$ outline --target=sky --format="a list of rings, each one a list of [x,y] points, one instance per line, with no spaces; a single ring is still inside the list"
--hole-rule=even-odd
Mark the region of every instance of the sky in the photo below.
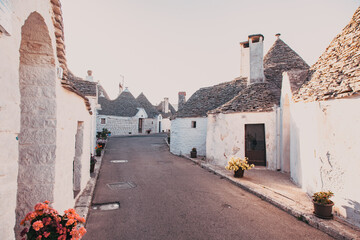
[[[123,81],[125,85],[136,98],[142,91],[154,106],[168,96],[171,103],[177,104],[179,91],[185,91],[187,100],[199,88],[233,80],[240,75],[240,42],[246,41],[251,34],[264,34],[264,55],[276,40],[275,33],[281,33],[280,38],[294,50],[310,65],[314,64],[332,40],[349,22],[356,9],[360,6],[360,0],[259,0],[255,1],[233,0],[68,0],[62,0],[62,8],[64,21],[66,53],[69,69],[77,76],[85,78],[87,70],[91,69],[95,80],[100,82],[112,99],[116,98],[119,92],[119,83]]]

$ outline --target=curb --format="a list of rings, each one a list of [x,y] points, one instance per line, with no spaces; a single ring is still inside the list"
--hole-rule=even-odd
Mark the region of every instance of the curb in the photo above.
[[[95,165],[94,172],[94,176],[89,179],[86,186],[76,199],[75,204],[75,211],[80,215],[78,216],[84,217],[86,221],[87,220],[87,219],[89,212],[90,207],[91,207],[94,190],[98,179],[101,166],[103,157],[105,153],[107,146],[107,144],[106,144],[101,156],[97,157],[95,155],[95,157],[97,161]]]
[[[344,228],[353,228],[344,223],[339,219],[336,221],[323,220],[318,218],[311,214],[306,213],[300,210],[282,203],[264,193],[233,179],[227,175],[215,169],[209,164],[197,159],[193,159],[187,156],[182,155],[182,157],[191,161],[195,163],[206,170],[220,176],[228,181],[233,184],[271,204],[293,216],[311,226],[327,234],[336,239],[351,240],[356,239],[360,239],[359,233],[355,230],[349,232],[349,229],[342,229]]]

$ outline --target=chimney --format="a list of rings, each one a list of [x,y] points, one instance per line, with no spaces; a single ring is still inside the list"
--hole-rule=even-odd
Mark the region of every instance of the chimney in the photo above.
[[[89,75],[86,76],[86,80],[89,81],[93,82],[92,70],[88,70],[87,73]]]
[[[241,58],[240,75],[243,77],[247,77],[248,81],[248,85],[255,83],[260,83],[264,82],[263,54],[263,46],[264,36],[261,34],[248,35],[248,41],[240,43],[241,49]]]
[[[279,39],[281,35],[282,34],[278,33],[274,35],[278,38],[276,39]]]
[[[163,106],[162,110],[164,113],[168,113],[169,111],[169,98],[165,97],[163,102]]]
[[[178,95],[178,110],[180,110],[186,102],[186,92],[179,92]]]

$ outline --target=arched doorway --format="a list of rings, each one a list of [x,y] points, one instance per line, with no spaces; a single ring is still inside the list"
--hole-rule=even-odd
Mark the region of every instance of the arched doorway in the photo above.
[[[29,16],[22,27],[21,32],[20,58],[19,73],[20,103],[21,120],[20,124],[17,190],[16,221],[15,232],[19,232],[19,223],[28,211],[32,210],[34,205],[38,202],[47,200],[53,201],[54,192],[55,170],[56,126],[56,71],[54,54],[48,29],[42,16],[38,12],[33,12]]]

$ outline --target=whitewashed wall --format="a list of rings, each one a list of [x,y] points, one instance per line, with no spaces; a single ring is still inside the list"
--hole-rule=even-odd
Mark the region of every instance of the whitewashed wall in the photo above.
[[[150,118],[146,118],[145,120],[144,118],[143,127],[143,133],[145,134],[147,130],[151,130],[151,133],[157,133],[158,129],[158,123],[157,118],[154,119]]]
[[[40,169],[49,163],[49,171],[38,171],[37,178],[43,181],[33,186],[28,182],[28,188],[33,188],[28,199],[48,200],[40,197],[46,195],[41,189],[42,182],[54,182],[53,197],[53,206],[60,212],[74,206],[73,189],[73,162],[75,154],[75,137],[78,121],[84,121],[84,129],[81,160],[81,188],[83,189],[89,177],[90,137],[90,127],[91,117],[82,98],[64,89],[55,75],[57,63],[56,56],[56,43],[51,13],[51,1],[34,0],[28,1],[12,0],[12,16],[11,22],[12,28],[10,37],[0,33],[0,82],[4,90],[0,97],[0,144],[4,146],[0,152],[0,239],[15,239],[14,226],[16,221],[15,208],[16,210],[19,163],[19,143],[16,139],[20,132],[20,118],[21,112],[20,108],[19,61],[20,56],[19,52],[21,39],[21,29],[29,15],[35,12],[41,16],[47,28],[51,44],[51,50],[56,59],[46,66],[38,66],[36,60],[26,59],[34,63],[29,67],[23,64],[22,69],[29,69],[22,80],[34,81],[40,76],[39,80],[48,77],[49,82],[56,82],[56,86],[49,86],[49,91],[44,91],[46,86],[37,89],[43,90],[41,95],[52,100],[50,104],[39,102],[32,106],[38,108],[38,104],[43,104],[43,111],[48,113],[52,111],[57,116],[43,124],[56,127],[56,132],[49,132],[54,138],[56,148],[54,152],[36,149],[32,152],[37,154],[35,160],[40,164],[32,169]],[[32,133],[38,137],[36,141],[46,141],[46,135],[36,131]],[[32,94],[40,94],[39,92],[29,91],[22,89],[23,97],[28,97]],[[35,157],[28,152],[21,152],[23,159]],[[30,121],[24,120],[23,124],[35,124],[30,117]],[[19,178],[23,179],[26,173],[20,172]],[[24,202],[22,206],[29,205]],[[38,117],[33,119],[40,120]],[[32,210],[32,206],[28,211]]]
[[[266,159],[267,168],[275,170],[277,161],[276,126],[276,112],[266,112],[262,113],[243,113],[221,114],[209,114],[208,121],[206,144],[206,154],[207,158],[216,165],[225,166],[231,156],[245,157],[245,124],[265,124]]]
[[[360,163],[359,159],[360,153],[360,97],[346,99],[332,100],[320,102],[304,103],[294,103],[290,105],[291,119],[290,148],[290,155],[291,177],[297,183],[310,195],[318,191],[323,191],[331,190],[336,195],[333,199],[335,203],[335,208],[342,216],[346,217],[354,224],[360,227],[360,192],[357,185],[360,181]]]
[[[97,115],[97,132],[101,132],[103,128],[107,128],[111,133],[112,136],[117,135],[129,135],[138,134],[138,118],[132,117],[122,117],[103,115]],[[106,124],[101,124],[101,118],[105,118],[106,120]]]
[[[170,150],[173,154],[180,155],[185,155],[190,154],[190,152],[194,146],[197,150],[197,154],[201,156],[205,156],[206,152],[206,144],[207,122],[207,117],[199,117],[197,118],[177,118],[171,121],[171,131]],[[191,121],[196,121],[196,128],[191,127]]]
[[[55,193],[55,201],[53,206],[60,212],[74,206],[75,200],[73,196],[73,163],[75,155],[75,136],[77,132],[78,121],[83,122],[83,144],[81,156],[81,189],[85,188],[87,182],[90,178],[89,169],[90,171],[91,125],[92,123],[91,116],[85,106],[84,100],[77,95],[65,89],[61,86],[60,81],[57,81],[57,135],[56,152]]]
[[[53,33],[54,30],[50,14],[51,10],[49,1],[36,0],[30,1],[12,0],[11,30],[11,36],[6,36],[0,33],[0,83],[3,90],[0,96],[0,143],[2,147],[0,153],[0,223],[0,239],[15,239],[14,230],[17,186],[18,164],[18,142],[16,139],[20,131],[20,109],[19,72],[19,53],[21,38],[21,28],[30,14],[35,11],[42,15],[48,28],[50,33]],[[55,46],[55,35],[50,34],[52,45]],[[54,47],[54,56],[57,47]]]
[[[169,132],[171,129],[171,122],[169,118],[164,118],[162,119],[161,132]]]

